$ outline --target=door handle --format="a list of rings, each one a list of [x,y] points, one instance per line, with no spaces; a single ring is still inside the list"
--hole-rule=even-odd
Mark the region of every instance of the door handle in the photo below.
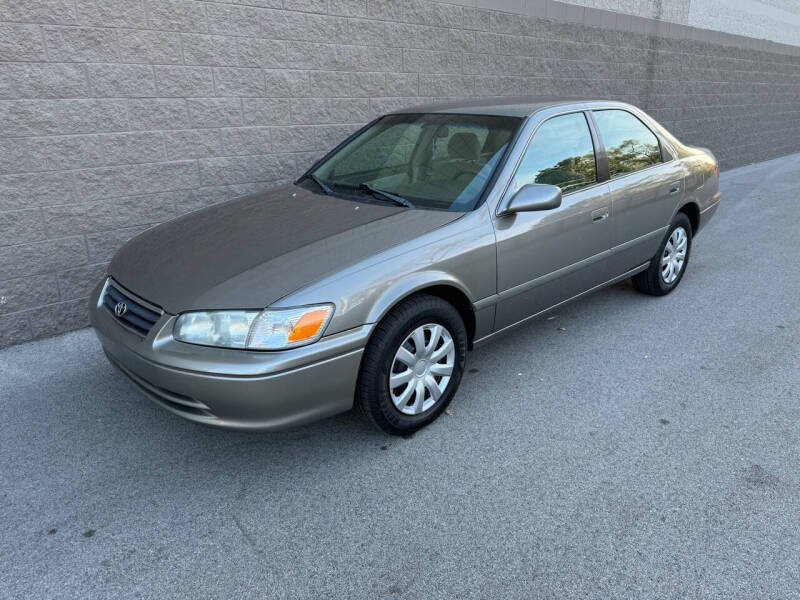
[[[598,222],[606,219],[609,215],[609,211],[608,207],[603,207],[595,210],[591,214],[593,222]]]
[[[671,185],[669,192],[671,194],[675,194],[679,192],[681,188],[680,183],[676,183]]]

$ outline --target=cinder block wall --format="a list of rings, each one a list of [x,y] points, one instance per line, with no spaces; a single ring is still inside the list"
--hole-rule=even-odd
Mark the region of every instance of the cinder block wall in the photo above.
[[[518,9],[518,14],[429,1],[353,0],[250,0],[242,3],[181,0],[0,0],[0,347],[87,325],[86,296],[121,243],[152,225],[206,205],[291,180],[325,150],[372,117],[401,106],[450,97],[527,94],[620,99],[642,106],[686,142],[709,146],[727,168],[800,150],[800,48],[542,0],[501,3]]]

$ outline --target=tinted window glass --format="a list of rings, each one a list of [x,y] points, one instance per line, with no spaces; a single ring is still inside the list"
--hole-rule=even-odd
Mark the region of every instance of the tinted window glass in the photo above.
[[[539,183],[557,185],[566,193],[596,182],[596,169],[594,149],[589,128],[584,113],[574,113],[549,119],[538,129],[521,162],[514,179],[514,191],[529,183]]]
[[[601,110],[593,113],[598,128],[607,152],[611,176],[627,173],[661,162],[660,148],[656,136],[636,117],[630,113],[620,110]]]
[[[404,197],[416,206],[462,211],[474,208],[507,148],[520,122],[518,118],[478,115],[432,114],[389,115],[378,121],[328,158],[313,171],[314,175],[338,193],[375,198],[359,187],[365,183],[379,190]]]
[[[417,123],[400,123],[392,124],[373,133],[367,138],[366,134],[359,137],[364,139],[364,143],[355,145],[351,143],[352,148],[343,149],[335,169],[337,178],[344,179],[365,172],[371,172],[382,171],[391,173],[397,168],[408,164],[413,150],[422,132],[422,125]]]

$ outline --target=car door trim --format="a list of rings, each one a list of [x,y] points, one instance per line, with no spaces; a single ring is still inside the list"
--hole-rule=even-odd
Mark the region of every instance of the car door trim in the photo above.
[[[590,294],[604,287],[612,285],[636,274],[644,270],[649,266],[650,262],[648,261],[624,273],[566,299],[504,327],[478,339],[473,342],[473,348],[488,341],[496,335],[523,324],[563,305]]]
[[[474,302],[473,306],[476,311],[493,305],[561,277],[618,253],[653,237],[663,236],[668,227],[663,227],[648,233],[576,262],[536,278]]]
[[[615,254],[625,250],[649,239],[655,237],[663,236],[669,226],[665,226],[645,234],[612,247],[611,254]]]
[[[505,300],[519,294],[530,290],[544,284],[572,273],[573,272],[589,266],[610,256],[612,252],[609,249],[573,263],[528,281],[502,291],[497,294],[499,300]]]

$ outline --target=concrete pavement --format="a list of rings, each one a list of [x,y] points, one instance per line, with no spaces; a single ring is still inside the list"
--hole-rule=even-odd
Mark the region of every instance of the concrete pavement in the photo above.
[[[91,331],[85,330],[0,351],[0,598],[210,597],[343,598],[706,598],[800,598],[800,264],[797,257],[800,154],[722,173],[723,205],[695,243],[687,273],[676,293],[662,299],[638,295],[627,282],[565,307],[552,316],[519,328],[468,355],[468,373],[447,417],[409,439],[388,438],[350,414],[278,434],[248,434],[214,430],[186,422],[149,403],[106,361]]]

